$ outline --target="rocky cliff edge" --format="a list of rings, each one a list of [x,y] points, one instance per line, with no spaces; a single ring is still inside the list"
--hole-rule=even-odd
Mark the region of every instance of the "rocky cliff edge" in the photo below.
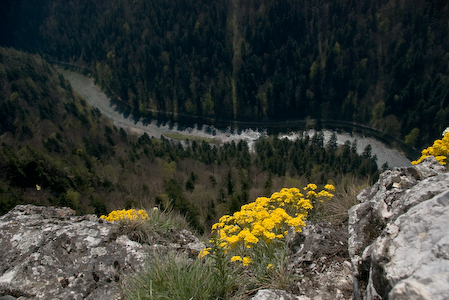
[[[183,251],[195,256],[204,246],[194,235],[186,230],[173,232],[174,242],[153,245],[143,244],[130,240],[127,235],[121,234],[119,225],[102,220],[93,215],[75,216],[74,211],[68,208],[42,207],[30,205],[19,205],[0,218],[0,295],[7,295],[22,299],[119,299],[120,289],[124,277],[137,271],[144,265],[149,253],[155,249]]]
[[[289,243],[293,253],[289,261],[289,269],[303,277],[302,281],[297,283],[299,296],[276,290],[261,290],[251,299],[308,299],[350,299],[357,300],[448,299],[449,291],[449,173],[432,156],[418,165],[386,171],[380,177],[377,183],[361,192],[357,197],[360,203],[349,210],[348,232],[329,224],[317,224],[306,227],[303,232],[293,237]],[[174,241],[153,245],[143,244],[130,240],[127,235],[122,234],[117,224],[106,222],[93,215],[75,216],[72,209],[21,205],[0,218],[0,296],[9,295],[21,299],[119,299],[123,278],[141,268],[153,249],[181,251],[195,256],[204,246],[196,237],[186,230],[173,232]]]
[[[441,300],[449,298],[449,174],[444,166],[440,165],[432,156],[418,165],[386,171],[380,177],[377,183],[363,191],[357,197],[361,203],[349,209],[349,230],[348,248],[352,263],[355,279],[354,299],[382,299],[399,300],[426,299]]]

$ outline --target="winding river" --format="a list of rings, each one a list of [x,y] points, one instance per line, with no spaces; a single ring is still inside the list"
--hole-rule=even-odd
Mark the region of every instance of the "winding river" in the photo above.
[[[267,129],[240,129],[236,130],[230,127],[223,129],[219,129],[212,125],[196,125],[182,128],[176,123],[166,123],[162,124],[154,119],[151,123],[144,123],[140,120],[136,122],[132,116],[125,117],[110,100],[93,82],[90,78],[79,73],[58,68],[58,71],[70,82],[73,89],[82,96],[91,105],[98,108],[103,115],[111,120],[114,124],[117,127],[126,129],[137,134],[142,134],[146,132],[149,136],[160,138],[162,135],[170,137],[176,134],[213,140],[217,143],[223,143],[233,141],[242,140],[246,141],[252,150],[255,142],[255,141],[261,137],[267,136]],[[357,151],[360,155],[368,144],[372,146],[372,155],[376,155],[378,159],[377,162],[380,168],[386,161],[389,167],[402,167],[410,165],[410,161],[407,157],[396,150],[389,147],[382,142],[370,137],[366,137],[353,133],[354,134],[345,133],[329,130],[323,130],[324,136],[324,143],[328,142],[332,134],[335,132],[337,136],[337,144],[341,145],[348,141],[352,143],[357,139]],[[279,138],[295,139],[300,138],[305,133],[287,131],[279,133]],[[313,129],[306,132],[311,136],[316,132]]]

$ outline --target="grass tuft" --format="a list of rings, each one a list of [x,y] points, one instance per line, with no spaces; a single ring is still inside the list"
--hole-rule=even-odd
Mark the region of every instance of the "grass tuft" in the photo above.
[[[337,186],[335,193],[335,197],[324,206],[320,207],[321,211],[320,220],[314,220],[317,221],[323,221],[330,222],[334,224],[339,224],[348,221],[348,210],[353,206],[359,204],[359,203],[356,197],[363,189],[369,186],[367,182],[358,185],[354,182],[341,186]]]
[[[186,255],[178,254],[173,252],[165,253],[154,252],[145,269],[145,270],[130,278],[128,278],[123,289],[124,295],[124,299],[135,300],[133,299],[168,300],[181,300],[200,299],[209,300],[230,299],[231,295],[222,295],[222,283],[211,260],[207,260],[189,259]]]

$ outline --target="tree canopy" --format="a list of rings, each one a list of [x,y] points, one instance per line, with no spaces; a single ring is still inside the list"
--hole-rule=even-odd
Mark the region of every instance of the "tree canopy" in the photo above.
[[[11,46],[41,55],[46,58],[88,66],[97,80],[118,102],[137,116],[152,116],[158,112],[168,116],[190,115],[217,120],[273,120],[317,118],[353,121],[371,126],[404,140],[410,145],[419,147],[432,141],[446,128],[449,115],[449,29],[447,25],[448,1],[423,1],[366,0],[362,1],[331,0],[255,0],[251,1],[197,0],[149,1],[54,0],[43,1],[7,0],[0,3],[0,45]]]

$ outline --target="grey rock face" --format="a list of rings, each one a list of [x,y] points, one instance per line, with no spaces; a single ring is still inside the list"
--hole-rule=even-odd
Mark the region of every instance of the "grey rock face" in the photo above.
[[[421,164],[407,168],[402,168],[384,172],[376,184],[360,193],[357,198],[362,202],[349,210],[349,234],[348,247],[356,278],[367,286],[362,299],[447,299],[449,292],[449,239],[447,228],[449,228],[449,175],[444,167],[438,164],[434,158],[430,157]],[[362,296],[355,294],[354,299]]]
[[[9,290],[26,297],[32,297],[38,299],[114,299],[114,295],[118,292],[119,284],[123,276],[136,270],[143,264],[147,254],[142,245],[130,240],[125,236],[114,236],[115,225],[99,219],[95,216],[91,215],[80,217],[74,217],[74,211],[68,208],[38,207],[30,205],[16,207],[7,214],[0,218],[0,246],[2,253],[0,260],[0,282]]]
[[[311,299],[305,296],[296,296],[288,293],[282,290],[281,290],[262,289],[264,290],[259,290],[255,296],[250,299],[253,300],[309,300]]]
[[[308,224],[301,232],[294,234],[288,243],[294,254],[289,257],[288,269],[292,272],[299,275],[302,279],[296,286],[300,294],[314,300],[337,300],[350,299],[352,292],[352,270],[347,249],[347,244],[348,236],[346,227],[336,226],[329,223],[324,223],[320,224]],[[268,298],[271,299],[279,299],[277,298]]]
[[[74,211],[68,208],[40,207],[29,205],[21,205],[16,207],[7,214],[0,218],[0,247],[1,251],[0,262],[0,295],[11,295],[15,297],[39,299],[118,299],[121,284],[124,277],[140,269],[143,265],[151,249],[149,245],[141,244],[131,240],[125,235],[120,234],[117,224],[104,221],[93,215],[81,216],[74,216]],[[199,241],[190,233],[186,231],[181,233],[185,239],[178,241],[178,246],[186,251],[197,251]]]
[[[415,206],[401,216],[388,228],[390,235],[389,240],[383,239],[376,240],[374,247],[386,250],[394,254],[384,268],[387,274],[388,281],[392,283],[393,288],[389,294],[389,299],[413,299],[413,295],[419,296],[419,299],[447,299],[449,295],[449,237],[448,233],[449,199],[449,190]],[[382,259],[382,254],[373,253],[373,260]]]

